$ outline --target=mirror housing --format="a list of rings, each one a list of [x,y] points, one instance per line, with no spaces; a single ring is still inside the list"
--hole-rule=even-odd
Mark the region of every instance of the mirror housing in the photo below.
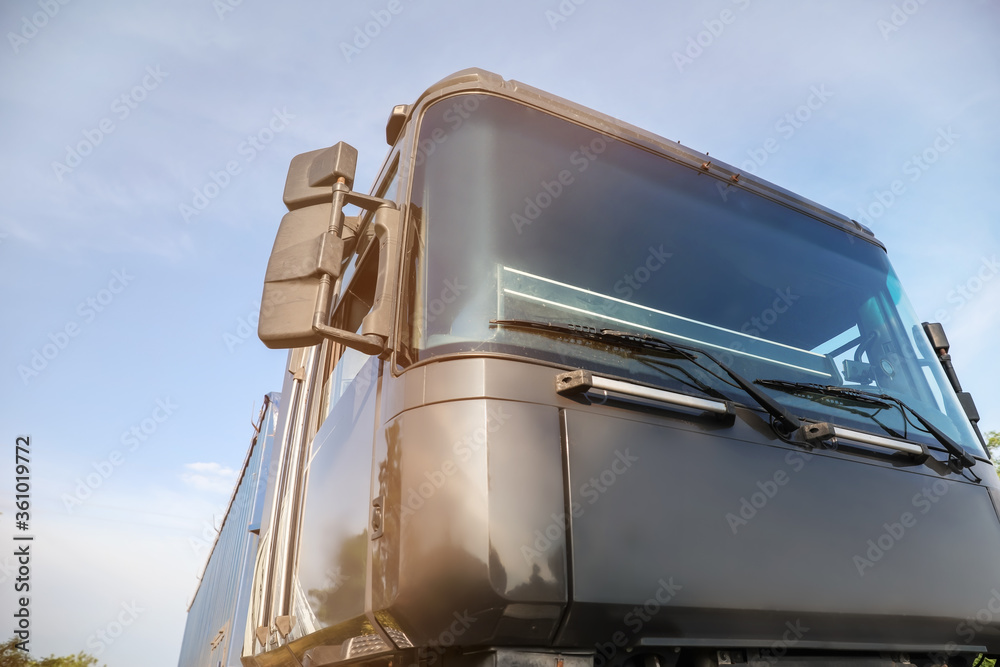
[[[393,146],[399,137],[405,124],[407,114],[410,108],[408,105],[395,105],[386,124],[386,141],[389,146]]]
[[[358,154],[356,149],[342,141],[333,146],[297,155],[292,159],[286,179],[283,200],[287,208],[291,210],[313,205],[332,202],[333,186],[341,177],[348,190],[352,189],[355,174]]]
[[[344,247],[343,240],[328,231],[333,204],[320,204],[288,212],[281,220],[265,275],[257,335],[268,348],[283,349],[312,346],[321,341],[323,336],[313,331],[312,323],[318,300],[323,274],[333,279],[339,276]]]
[[[291,161],[283,197],[289,212],[282,218],[266,270],[257,335],[268,348],[287,349],[313,346],[328,338],[368,354],[381,354],[385,351],[391,328],[398,278],[397,262],[401,224],[400,212],[393,202],[352,192],[350,188],[356,167],[357,150],[342,142],[331,147],[298,155]],[[371,222],[378,245],[378,275],[373,307],[363,320],[360,334],[329,326],[333,290],[345,257],[356,242],[358,221],[351,219],[346,226],[342,208],[349,203],[375,213]]]
[[[929,341],[936,354],[940,355],[947,354],[950,348],[950,344],[948,340],[943,327],[941,323],[922,322],[922,326]]]

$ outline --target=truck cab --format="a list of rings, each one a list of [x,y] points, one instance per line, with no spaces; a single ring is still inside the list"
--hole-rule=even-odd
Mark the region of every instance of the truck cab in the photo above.
[[[572,667],[721,667],[725,666],[966,667],[1000,650],[1000,482],[984,446],[973,403],[955,378],[942,329],[918,320],[879,240],[862,224],[684,146],[513,80],[480,70],[463,70],[433,85],[412,104],[395,107],[387,124],[388,155],[369,195],[353,190],[357,151],[343,143],[294,157],[283,194],[286,206],[265,279],[259,334],[265,345],[290,351],[260,493],[254,533],[239,516],[225,524],[218,540],[254,540],[252,574],[239,580],[239,610],[199,612],[197,593],[188,624],[210,637],[226,623],[241,647],[226,663],[258,667],[338,664]],[[224,557],[209,570],[226,577]]]

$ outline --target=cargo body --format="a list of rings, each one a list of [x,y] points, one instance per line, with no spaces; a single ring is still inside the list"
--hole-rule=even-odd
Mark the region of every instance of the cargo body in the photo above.
[[[278,313],[261,316],[261,338],[272,347],[291,347],[258,527],[252,578],[236,578],[214,553],[193,606],[186,639],[204,624],[194,618],[211,578],[232,579],[245,620],[240,653],[226,656],[226,665],[442,664],[714,666],[729,665],[970,665],[979,654],[1000,654],[1000,482],[981,441],[971,400],[949,376],[947,347],[916,319],[881,245],[863,225],[662,138],[497,75],[469,69],[447,78],[390,117],[388,158],[368,198],[351,193],[354,157],[341,145],[295,158],[284,195],[290,210],[279,231],[262,301]],[[186,650],[180,665],[215,665]],[[364,209],[355,219],[341,213],[351,203]]]
[[[190,544],[196,552],[207,552],[207,562],[196,594],[188,610],[188,619],[179,661],[180,665],[238,665],[246,632],[250,592],[253,580],[253,569],[260,545],[259,535],[265,494],[272,475],[270,471],[274,449],[273,444],[281,395],[272,393],[265,396],[248,452],[214,544],[206,541],[204,536],[192,540]]]

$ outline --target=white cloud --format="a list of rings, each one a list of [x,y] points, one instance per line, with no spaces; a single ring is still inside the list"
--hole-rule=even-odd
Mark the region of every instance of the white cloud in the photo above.
[[[182,474],[181,478],[184,483],[199,490],[223,494],[231,493],[238,471],[215,462],[196,462],[184,465],[187,471]]]

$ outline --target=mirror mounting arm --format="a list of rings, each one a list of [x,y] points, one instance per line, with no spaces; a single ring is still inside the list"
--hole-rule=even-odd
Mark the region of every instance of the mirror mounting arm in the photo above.
[[[326,323],[330,315],[328,311],[331,303],[331,293],[333,276],[326,274],[321,276],[316,310],[313,317],[312,328],[314,332],[366,354],[381,355],[385,350],[386,339],[378,334],[358,334],[331,327]],[[368,211],[376,210],[384,207],[393,210],[398,210],[397,204],[391,201],[352,191],[341,178],[333,186],[333,206],[329,231],[340,236],[343,224],[342,208],[346,205],[354,205]]]
[[[348,190],[344,193],[344,204],[350,204],[369,211],[375,210],[381,207],[387,207],[394,210],[398,209],[398,205],[394,202],[384,199]]]
[[[330,339],[368,355],[381,356],[385,349],[385,342],[382,337],[375,334],[357,334],[334,328],[314,321],[313,326],[314,331]]]
[[[366,354],[375,355],[381,355],[385,348],[385,341],[382,337],[375,334],[362,335],[329,326],[326,322],[330,314],[324,310],[323,304],[329,305],[332,280],[331,275],[322,275],[320,283],[320,288],[317,300],[317,308],[314,314],[312,325],[313,331],[325,337]]]

